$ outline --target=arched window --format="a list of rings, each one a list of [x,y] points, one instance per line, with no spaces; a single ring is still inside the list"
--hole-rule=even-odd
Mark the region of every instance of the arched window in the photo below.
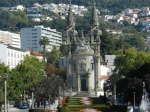
[[[94,42],[98,41],[97,40],[97,36],[95,34],[94,36]]]

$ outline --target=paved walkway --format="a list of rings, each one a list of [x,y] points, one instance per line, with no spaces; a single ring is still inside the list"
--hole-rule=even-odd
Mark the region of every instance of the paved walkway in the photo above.
[[[28,112],[28,109],[23,109],[13,108],[9,108],[8,111],[6,109],[6,112],[24,112]],[[4,110],[1,111],[4,112]]]

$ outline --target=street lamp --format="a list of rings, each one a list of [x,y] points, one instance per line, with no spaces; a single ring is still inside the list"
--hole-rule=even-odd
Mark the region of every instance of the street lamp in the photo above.
[[[34,97],[33,90],[34,92],[34,87],[31,87],[32,95],[32,108],[34,108]]]
[[[7,99],[7,80],[6,82],[8,75],[9,74],[5,73],[3,74],[5,86],[5,96],[4,94],[5,98],[4,101],[5,99],[4,108],[4,112],[6,112]]]
[[[22,103],[22,94],[20,95],[21,97],[21,105]]]
[[[134,107],[133,107],[135,110],[135,92],[133,92],[134,96]]]

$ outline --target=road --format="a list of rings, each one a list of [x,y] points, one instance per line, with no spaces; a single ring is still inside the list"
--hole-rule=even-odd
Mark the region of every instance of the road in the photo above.
[[[7,112],[28,112],[28,109],[20,109],[16,108],[12,107],[14,108],[9,108],[9,111]],[[4,112],[4,110],[1,111]]]

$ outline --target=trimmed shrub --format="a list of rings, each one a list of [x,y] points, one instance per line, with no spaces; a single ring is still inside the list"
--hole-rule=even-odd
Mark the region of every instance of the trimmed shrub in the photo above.
[[[110,101],[106,101],[106,105],[111,106],[112,106],[112,102]]]
[[[29,112],[52,112],[52,110],[50,109],[29,109]]]
[[[68,96],[66,99],[67,104],[68,103],[70,98],[72,97]]]
[[[127,112],[127,106],[116,105],[112,105],[110,108],[111,110],[119,112]]]

